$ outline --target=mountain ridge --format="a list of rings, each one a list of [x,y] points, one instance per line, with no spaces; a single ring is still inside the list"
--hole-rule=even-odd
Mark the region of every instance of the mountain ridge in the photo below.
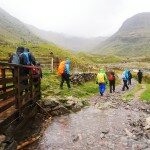
[[[150,54],[150,12],[145,12],[147,13],[140,13],[133,16],[124,21],[122,25],[118,31],[113,35],[103,42],[97,47],[93,50],[93,53],[100,53],[104,55],[113,54],[114,54],[122,56],[138,56],[145,55],[145,53]]]
[[[105,40],[108,37],[101,37],[89,38],[79,37],[68,35],[61,33],[54,32],[50,31],[46,31],[41,29],[39,29],[34,26],[26,24],[29,30],[42,39],[48,41],[46,42],[51,42],[56,44],[57,45],[66,49],[78,51],[88,51],[92,49],[96,46],[101,42]]]
[[[16,43],[21,42],[30,42],[35,43],[43,41],[41,40],[35,35],[26,27],[24,23],[23,23],[18,19],[14,17],[1,8],[0,9],[0,38],[1,42],[3,41],[8,42],[12,42]]]

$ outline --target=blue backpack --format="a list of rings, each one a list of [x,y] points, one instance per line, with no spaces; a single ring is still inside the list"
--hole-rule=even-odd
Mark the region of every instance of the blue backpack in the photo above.
[[[23,55],[24,61],[24,65],[31,65],[30,58],[29,59],[30,55],[29,57],[30,53],[28,52],[24,52]]]

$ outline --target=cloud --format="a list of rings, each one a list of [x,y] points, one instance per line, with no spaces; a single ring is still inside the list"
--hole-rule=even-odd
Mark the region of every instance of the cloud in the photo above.
[[[134,15],[141,12],[150,11],[150,0],[0,0],[0,6],[11,14],[19,19],[24,22],[35,26],[42,29],[69,34],[71,35],[88,37],[95,36],[105,36],[110,35],[117,31],[125,19]]]

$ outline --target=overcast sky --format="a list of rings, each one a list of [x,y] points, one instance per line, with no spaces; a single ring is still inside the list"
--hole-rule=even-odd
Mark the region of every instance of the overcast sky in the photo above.
[[[143,12],[150,12],[150,0],[0,0],[0,7],[8,12],[15,17],[26,23],[33,25],[41,29],[77,36],[88,37],[105,36],[109,36],[116,32],[122,24],[124,20],[138,13]]]

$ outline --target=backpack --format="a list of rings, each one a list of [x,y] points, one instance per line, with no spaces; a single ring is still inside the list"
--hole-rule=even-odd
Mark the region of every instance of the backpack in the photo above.
[[[19,54],[14,54],[12,57],[11,63],[14,64],[18,64],[19,66],[20,62],[20,59],[18,55]]]
[[[32,70],[32,74],[35,75],[40,74],[39,68],[33,67]]]
[[[66,61],[62,61],[59,65],[57,72],[59,76],[60,74],[60,76],[64,73],[65,69]]]
[[[125,73],[122,74],[122,79],[126,79]]]
[[[98,83],[105,83],[104,74],[100,73],[99,73],[97,77],[98,79]]]
[[[24,52],[23,55],[24,61],[24,65],[31,65],[30,59],[29,56],[29,52]]]
[[[109,82],[110,81],[113,81],[114,79],[114,77],[111,73],[108,77]]]
[[[132,75],[129,71],[128,75],[129,79],[132,79]]]

